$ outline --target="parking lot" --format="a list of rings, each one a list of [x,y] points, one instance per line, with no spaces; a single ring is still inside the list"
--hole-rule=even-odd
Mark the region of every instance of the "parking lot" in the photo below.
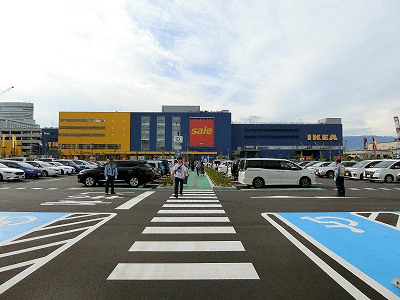
[[[3,298],[62,299],[229,299],[300,299],[396,299],[400,297],[399,289],[391,281],[397,276],[400,269],[396,255],[399,251],[400,183],[372,183],[368,181],[346,180],[346,198],[337,198],[333,179],[318,178],[315,186],[308,188],[277,186],[258,189],[250,188],[234,183],[238,189],[217,188],[213,190],[187,186],[181,199],[172,198],[172,188],[156,188],[158,183],[137,188],[117,184],[116,195],[104,195],[104,187],[84,187],[73,175],[0,183],[1,219],[0,290]]]

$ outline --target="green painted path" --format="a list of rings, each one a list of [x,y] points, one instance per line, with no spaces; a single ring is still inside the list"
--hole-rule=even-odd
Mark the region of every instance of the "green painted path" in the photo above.
[[[193,170],[188,178],[188,180],[187,185],[184,186],[184,190],[195,190],[197,189],[204,190],[202,189],[207,190],[213,189],[213,188],[208,180],[207,176],[206,175],[202,176],[198,176],[195,171],[193,173]]]

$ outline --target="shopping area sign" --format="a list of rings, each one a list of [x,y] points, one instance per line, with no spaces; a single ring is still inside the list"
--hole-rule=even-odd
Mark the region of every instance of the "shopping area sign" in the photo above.
[[[214,119],[190,119],[190,147],[214,147]]]

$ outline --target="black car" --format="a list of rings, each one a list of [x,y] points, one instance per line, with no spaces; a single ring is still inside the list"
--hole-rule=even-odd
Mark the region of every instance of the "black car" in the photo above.
[[[155,175],[151,167],[144,161],[118,160],[113,161],[117,167],[118,171],[118,176],[114,183],[119,183],[124,182],[128,184],[132,187],[137,187],[140,185],[145,185],[146,183],[154,181]],[[79,172],[78,177],[78,182],[83,183],[84,185],[89,187],[97,185],[102,185],[106,182],[104,175],[104,166],[92,169],[86,169]]]

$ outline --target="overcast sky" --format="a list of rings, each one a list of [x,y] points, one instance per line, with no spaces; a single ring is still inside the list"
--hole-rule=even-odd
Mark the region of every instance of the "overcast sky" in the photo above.
[[[58,126],[58,111],[130,111],[159,112],[163,105],[200,105],[202,110],[218,111],[226,109],[232,112],[232,122],[315,122],[326,117],[342,117],[344,135],[395,135],[393,116],[400,115],[400,0],[321,1],[241,0],[187,0],[91,0],[14,0],[0,2],[0,92],[14,86],[11,90],[0,95],[0,101],[28,101],[34,103],[36,122],[43,127]]]

